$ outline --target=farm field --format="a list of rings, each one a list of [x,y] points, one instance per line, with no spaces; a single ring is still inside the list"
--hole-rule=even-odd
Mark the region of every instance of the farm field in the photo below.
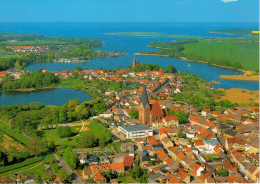
[[[184,56],[188,59],[199,61],[204,61],[206,62],[223,66],[229,66],[233,63],[237,62],[241,64],[243,69],[252,71],[256,71],[259,67],[259,61],[258,63],[259,53],[259,43],[252,40],[249,42],[244,42],[248,39],[243,39],[243,42],[238,40],[220,39],[215,39],[213,40],[201,40],[197,43],[190,43],[184,44],[184,49],[182,52]]]
[[[10,136],[17,140],[18,141],[24,144],[24,145],[28,145],[29,140],[30,139],[26,137],[21,134],[17,131],[11,128],[7,125],[0,121],[0,130],[2,130]]]

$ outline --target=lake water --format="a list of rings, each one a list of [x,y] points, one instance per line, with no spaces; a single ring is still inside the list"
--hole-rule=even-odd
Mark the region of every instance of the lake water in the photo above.
[[[85,100],[91,100],[91,97],[87,92],[79,90],[64,88],[57,88],[53,89],[49,89],[30,92],[26,92],[8,91],[1,91],[0,94],[0,106],[14,105],[17,104],[26,104],[35,102],[39,102],[44,105],[56,105],[60,106],[69,101],[69,99],[78,98],[79,98],[81,103]]]
[[[230,35],[210,33],[211,30],[216,29],[258,29],[258,25],[244,24],[232,24],[188,23],[184,24],[178,23],[12,23],[0,23],[0,31],[5,32],[38,33],[48,36],[77,37],[83,37],[100,39],[105,43],[104,47],[98,48],[95,48],[106,51],[112,51],[116,50],[121,51],[125,51],[129,55],[118,57],[99,59],[94,59],[87,63],[40,63],[31,65],[26,68],[29,70],[36,70],[44,68],[50,71],[72,70],[79,66],[87,67],[93,69],[98,69],[101,67],[108,69],[116,68],[120,65],[125,67],[131,64],[135,53],[154,50],[147,45],[153,41],[171,41],[175,39],[171,38],[163,38],[131,36],[115,35],[105,35],[105,33],[126,32],[158,32],[167,34],[212,37],[230,37]],[[256,81],[241,81],[220,79],[218,75],[230,75],[243,74],[243,73],[235,70],[217,67],[201,63],[199,63],[182,60],[175,58],[162,57],[144,56],[136,56],[137,62],[144,63],[151,63],[158,64],[165,67],[169,65],[174,65],[176,69],[182,72],[191,72],[210,82],[213,80],[221,82],[213,85],[217,88],[222,88],[226,89],[233,88],[243,88],[251,90],[259,90],[259,83]],[[73,98],[77,98],[77,92],[69,94],[68,99]],[[37,96],[40,100],[41,96]]]

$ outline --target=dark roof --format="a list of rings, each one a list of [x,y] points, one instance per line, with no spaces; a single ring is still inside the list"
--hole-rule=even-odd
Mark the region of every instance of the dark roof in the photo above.
[[[143,156],[142,158],[142,162],[146,161],[150,161],[150,157],[148,156]]]
[[[236,132],[231,130],[227,130],[223,133],[233,136],[234,136],[238,133]]]
[[[148,104],[149,104],[148,96],[147,93],[146,86],[144,86],[143,89],[142,95],[140,99],[142,101],[139,103],[142,103],[144,107]]]

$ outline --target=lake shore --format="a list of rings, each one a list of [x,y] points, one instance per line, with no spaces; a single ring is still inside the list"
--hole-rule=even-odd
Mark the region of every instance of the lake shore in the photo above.
[[[138,53],[134,53],[135,55],[139,55],[152,56],[157,56],[164,57],[168,57],[168,55],[162,55],[156,54],[152,54]]]
[[[36,88],[30,88],[16,89],[11,89],[10,91],[25,92],[31,92],[40,90],[53,89],[58,88],[62,88],[58,86],[55,87],[50,87]]]
[[[239,70],[244,72],[244,74],[242,75],[220,75],[221,80],[222,79],[237,80],[252,81],[259,81],[259,75],[254,75],[253,72],[244,70]]]
[[[236,88],[231,88],[226,90],[222,89],[225,93],[226,94],[215,101],[228,100],[233,103],[238,103],[245,104],[253,102],[255,103],[259,103],[259,91],[251,91],[246,89]]]
[[[232,69],[244,72],[244,74],[242,75],[219,75],[220,79],[236,80],[251,81],[259,81],[259,75],[254,75],[254,72],[246,70],[239,69],[235,69],[231,67],[225,66],[221,66],[216,64],[212,64],[204,61],[195,61],[195,62],[207,64],[219,67],[225,68]],[[195,60],[190,60],[185,57],[179,57],[180,59],[188,61],[193,61]]]

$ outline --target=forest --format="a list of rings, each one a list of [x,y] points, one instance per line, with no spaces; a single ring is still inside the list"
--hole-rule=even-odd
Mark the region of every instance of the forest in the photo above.
[[[34,71],[30,73],[29,72],[24,74],[21,78],[22,79],[13,80],[9,77],[4,78],[6,79],[4,83],[3,84],[2,89],[6,90],[15,89],[21,89],[32,88],[37,89],[47,87],[55,86],[59,81],[59,77],[58,77],[51,73],[43,73],[40,71]]]

